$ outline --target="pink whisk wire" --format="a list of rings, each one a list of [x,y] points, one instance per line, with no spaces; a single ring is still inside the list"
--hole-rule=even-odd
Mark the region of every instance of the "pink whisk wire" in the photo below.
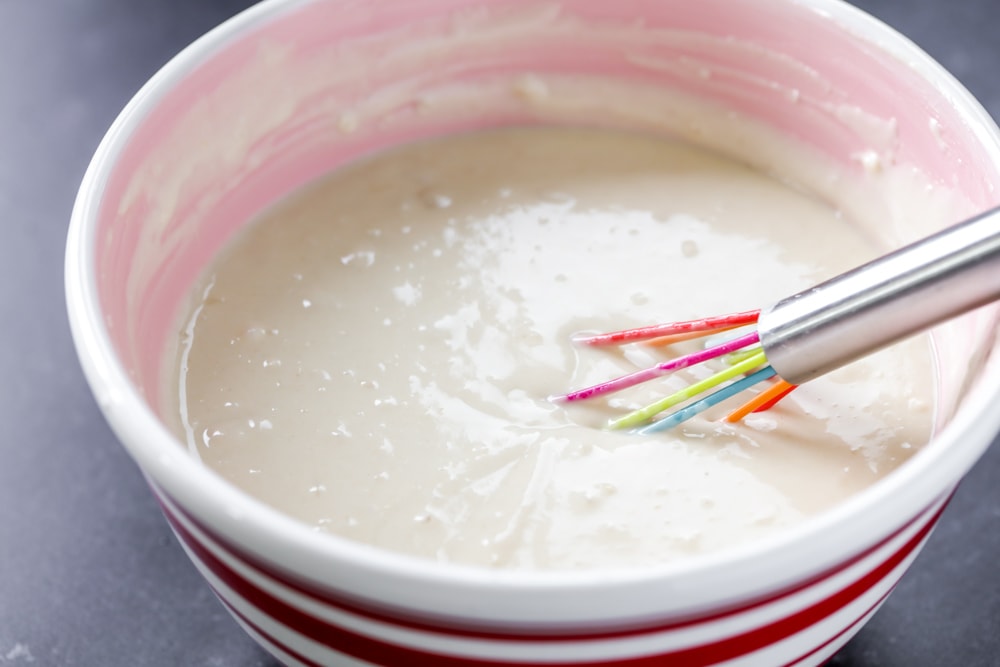
[[[647,326],[606,333],[578,336],[573,339],[576,343],[594,346],[619,345],[627,343],[648,340],[669,335],[701,331],[708,332],[756,323],[759,317],[760,311],[756,309],[730,314]]]
[[[759,334],[754,331],[747,334],[705,349],[686,355],[610,380],[554,397],[552,400],[569,402],[588,399],[625,389],[661,376],[732,353],[759,342]]]

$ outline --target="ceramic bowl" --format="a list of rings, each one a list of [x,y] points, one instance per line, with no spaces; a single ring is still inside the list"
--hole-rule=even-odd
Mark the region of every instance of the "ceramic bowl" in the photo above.
[[[634,570],[541,573],[496,571],[422,561],[320,534],[241,493],[194,458],[159,419],[163,349],[176,332],[177,307],[206,263],[241,225],[288,192],[359,155],[422,137],[509,124],[572,122],[656,131],[684,128],[710,143],[733,149],[736,135],[703,132],[694,98],[723,111],[719,118],[757,123],[763,132],[791,137],[864,184],[889,215],[905,204],[873,172],[919,172],[929,185],[956,194],[970,211],[996,205],[1000,166],[1000,132],[977,102],[941,67],[895,31],[838,0],[680,0],[553,3],[535,0],[266,0],[199,39],[160,70],[124,109],[99,147],[82,183],[67,242],[66,281],[70,322],[82,364],[101,410],[145,476],[184,548],[232,615],[266,649],[288,665],[364,664],[461,666],[542,665],[819,665],[872,615],[920,550],[959,480],[994,439],[1000,419],[1000,361],[994,352],[995,310],[983,309],[935,332],[942,371],[934,439],[898,471],[833,510],[766,540],[688,561]],[[893,238],[924,232],[903,227],[886,231]]]

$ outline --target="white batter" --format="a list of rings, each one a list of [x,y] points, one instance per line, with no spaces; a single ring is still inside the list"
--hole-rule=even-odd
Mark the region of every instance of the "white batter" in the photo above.
[[[736,425],[697,419],[674,431],[648,437],[602,431],[606,419],[645,404],[692,380],[683,374],[566,410],[545,397],[621,374],[662,357],[663,349],[574,349],[571,334],[757,308],[875,256],[876,250],[833,209],[751,169],[692,147],[640,136],[593,130],[518,129],[456,137],[410,146],[333,174],[251,225],[211,267],[185,316],[179,352],[173,361],[178,429],[206,463],[247,492],[321,530],[402,552],[444,561],[510,568],[623,567],[659,563],[755,539],[830,507],[894,469],[928,439],[931,419],[930,353],[925,338],[910,341],[802,387],[774,410]]]

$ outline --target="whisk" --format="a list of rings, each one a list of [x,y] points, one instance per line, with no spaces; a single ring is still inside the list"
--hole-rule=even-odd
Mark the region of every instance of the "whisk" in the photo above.
[[[594,398],[718,358],[729,363],[724,369],[655,402],[609,422],[609,428],[637,428],[643,434],[675,427],[705,410],[770,379],[771,385],[727,415],[726,420],[736,422],[752,412],[767,410],[800,385],[938,323],[1000,299],[1000,208],[993,209],[761,309],[575,338],[577,343],[594,346],[615,345],[644,341],[666,344],[708,336],[709,343],[704,349],[601,383],[552,398],[557,401],[577,401]]]

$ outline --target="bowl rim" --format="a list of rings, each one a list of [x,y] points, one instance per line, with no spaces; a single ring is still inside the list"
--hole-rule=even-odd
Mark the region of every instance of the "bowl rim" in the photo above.
[[[218,533],[286,571],[323,586],[377,600],[373,585],[405,608],[416,607],[429,588],[455,593],[449,598],[441,594],[442,607],[458,612],[470,591],[509,599],[520,591],[573,594],[568,604],[618,586],[638,590],[653,582],[671,582],[671,590],[693,592],[725,571],[740,573],[719,599],[735,600],[764,592],[748,580],[780,568],[786,583],[825,571],[910,521],[949,492],[987,448],[1000,427],[1000,411],[988,409],[1000,401],[1000,355],[990,354],[974,391],[945,426],[920,453],[878,483],[806,522],[749,544],[657,566],[603,570],[511,571],[442,563],[391,552],[330,535],[321,534],[240,491],[190,455],[145,402],[116,355],[102,315],[94,263],[98,215],[104,191],[130,136],[169,90],[202,62],[256,27],[312,4],[317,0],[265,0],[212,29],[176,55],[147,81],[120,113],[100,143],[86,171],[73,208],[66,242],[65,283],[68,315],[74,343],[91,390],[112,429],[148,479],[185,510]],[[787,4],[820,14],[851,34],[904,63],[935,86],[974,133],[995,164],[1000,165],[1000,130],[982,106],[950,73],[907,38],[874,17],[840,0],[788,0]],[[848,537],[852,547],[836,553],[828,548],[830,535]],[[657,609],[637,603],[628,613],[639,616]],[[480,611],[489,619],[511,608]],[[606,617],[615,610],[607,608],[590,613]]]

